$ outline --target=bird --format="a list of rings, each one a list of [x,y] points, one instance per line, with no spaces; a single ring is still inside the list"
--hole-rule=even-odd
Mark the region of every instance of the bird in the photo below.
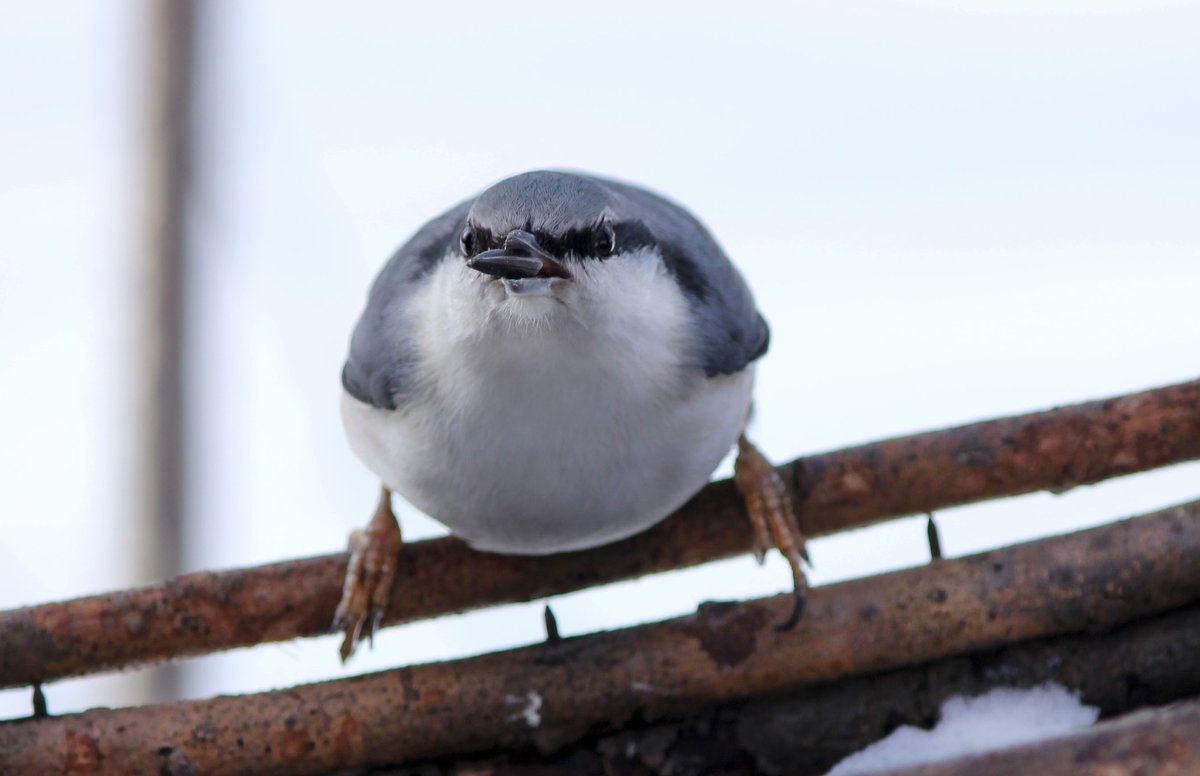
[[[619,180],[572,171],[538,170],[507,177],[429,221],[393,254],[375,279],[353,333],[342,375],[341,416],[351,450],[381,482],[379,504],[366,529],[352,533],[346,579],[332,626],[343,633],[340,656],[347,661],[365,634],[372,637],[387,604],[402,540],[390,497],[395,492],[480,552],[541,556],[590,548],[631,537],[666,518],[700,490],[735,446],[735,480],[746,506],[760,563],[767,549],[778,548],[791,566],[795,604],[787,628],[803,611],[808,555],[787,489],[773,467],[744,434],[752,409],[755,365],[768,349],[769,331],[746,282],[706,227],[684,207],[650,190]]]

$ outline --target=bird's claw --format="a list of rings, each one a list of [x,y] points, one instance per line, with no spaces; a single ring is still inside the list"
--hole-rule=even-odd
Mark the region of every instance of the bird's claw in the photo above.
[[[334,615],[332,629],[343,632],[343,640],[339,652],[343,664],[351,657],[366,631],[367,640],[373,645],[373,638],[387,608],[401,544],[400,529],[391,508],[389,491],[383,489],[378,507],[366,529],[352,531],[349,542],[349,558],[342,596]]]
[[[794,602],[792,611],[787,620],[776,626],[779,631],[790,630],[799,620],[805,608],[808,586],[804,565],[810,563],[804,537],[799,527],[789,492],[778,473],[765,457],[743,434],[738,441],[738,454],[735,461],[734,480],[743,497],[753,530],[753,550],[756,558],[761,564],[768,549],[778,549],[787,561],[792,572]]]

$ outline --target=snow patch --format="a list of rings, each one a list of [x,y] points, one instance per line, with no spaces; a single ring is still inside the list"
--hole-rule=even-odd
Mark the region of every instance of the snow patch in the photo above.
[[[1027,689],[997,688],[974,698],[955,696],[942,703],[940,721],[931,731],[903,725],[888,736],[839,762],[826,776],[850,776],[875,772],[881,770],[945,760],[1050,738],[1094,723],[1099,715],[1099,709],[1081,704],[1078,694],[1052,683]]]

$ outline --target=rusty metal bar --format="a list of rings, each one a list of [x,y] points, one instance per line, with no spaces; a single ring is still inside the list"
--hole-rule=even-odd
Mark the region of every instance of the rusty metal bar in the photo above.
[[[1200,665],[1180,656],[1200,654],[1200,603],[1134,622],[1102,634],[1074,634],[1022,642],[995,650],[954,656],[903,668],[797,688],[790,692],[716,707],[697,716],[652,724],[631,722],[610,733],[586,737],[554,752],[542,753],[525,749],[462,754],[370,769],[372,776],[541,776],[552,773],[664,775],[695,772],[697,763],[703,763],[706,773],[822,776],[841,759],[886,736],[898,725],[930,726],[942,704],[952,696],[977,696],[997,686],[1030,687],[1052,681],[1080,693],[1084,703],[1097,707],[1105,718],[1149,705],[1161,705],[1200,695]]]
[[[802,527],[810,537],[983,499],[1047,489],[1058,490],[1200,457],[1200,384],[1199,380],[1130,395],[890,440],[803,458],[780,468],[794,488]],[[345,555],[337,554],[233,571],[190,574],[148,588],[0,612],[0,688],[328,632],[345,573]],[[748,551],[752,539],[732,482],[710,484],[675,515],[639,537],[589,551],[533,559],[474,552],[453,538],[419,542],[404,547],[385,626],[507,602],[523,601],[704,562]]]
[[[634,718],[652,721],[692,715],[719,704],[791,689],[804,684],[903,666],[1041,637],[1105,629],[1200,601],[1200,501],[1070,535],[813,590],[808,614],[790,633],[772,627],[789,611],[790,596],[704,606],[693,616],[457,661],[419,666],[272,692],[0,724],[0,763],[14,772],[56,774],[85,759],[114,772],[134,773],[176,768],[216,774],[250,772],[312,773],[498,747],[536,746],[550,750]]]
[[[1143,710],[1053,739],[996,752],[961,758],[951,761],[882,772],[880,776],[1068,776],[1194,776],[1200,772],[1200,701],[1190,701],[1163,708]]]

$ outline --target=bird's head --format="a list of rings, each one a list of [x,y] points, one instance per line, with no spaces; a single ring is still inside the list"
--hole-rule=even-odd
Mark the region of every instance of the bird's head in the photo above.
[[[621,194],[597,179],[563,172],[536,171],[514,176],[492,186],[473,202],[458,235],[457,252],[466,266],[478,273],[477,280],[487,287],[486,293],[499,302],[516,297],[531,300],[539,297],[562,301],[594,292],[613,274],[636,275],[638,265],[660,265],[655,237]]]

